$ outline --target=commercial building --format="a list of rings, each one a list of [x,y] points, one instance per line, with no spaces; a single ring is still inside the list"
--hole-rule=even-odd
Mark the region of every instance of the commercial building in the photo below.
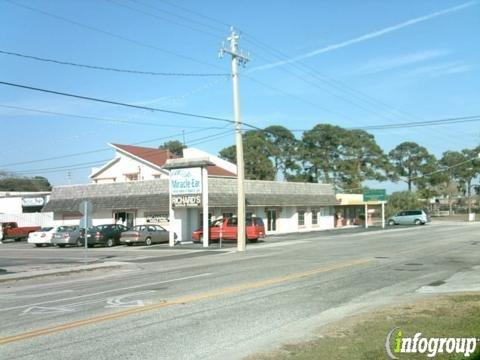
[[[16,222],[21,226],[32,226],[36,225],[41,226],[46,226],[51,225],[53,218],[53,213],[42,212],[45,205],[48,201],[50,197],[50,191],[34,192],[26,192],[4,191],[0,193],[0,222]]]
[[[127,226],[148,223],[158,223],[173,229],[181,240],[190,240],[192,231],[200,226],[202,217],[201,208],[176,208],[174,219],[169,219],[169,170],[164,168],[166,161],[175,157],[166,150],[115,144],[110,144],[115,150],[115,158],[99,169],[94,169],[91,176],[92,184],[54,187],[50,200],[43,211],[53,211],[55,224],[78,224],[80,219],[79,206],[83,200],[91,200],[93,207],[93,224],[121,223]],[[269,181],[246,180],[245,184],[246,194],[247,216],[255,216],[264,218],[267,234],[274,234],[325,229],[332,229],[335,225],[335,212],[334,207],[338,202],[331,186],[326,184],[296,183]],[[197,149],[184,149],[183,158],[207,157],[212,166],[208,166],[208,192],[209,218],[215,218],[235,215],[237,202],[236,165]]]

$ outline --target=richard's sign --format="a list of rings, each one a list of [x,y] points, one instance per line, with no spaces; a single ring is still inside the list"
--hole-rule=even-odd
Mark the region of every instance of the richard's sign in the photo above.
[[[202,194],[202,175],[201,168],[197,168],[190,168],[172,169],[170,172],[170,191],[171,195],[185,195]]]
[[[201,205],[201,195],[172,195],[172,207],[200,207]]]

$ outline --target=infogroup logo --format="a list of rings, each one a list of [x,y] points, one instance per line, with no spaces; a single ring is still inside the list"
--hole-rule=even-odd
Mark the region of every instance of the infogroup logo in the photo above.
[[[450,354],[454,353],[459,354],[463,354],[464,357],[468,357],[475,352],[478,343],[480,339],[474,338],[438,338],[434,337],[430,338],[422,337],[422,333],[418,332],[412,337],[406,337],[401,329],[395,326],[387,335],[385,345],[386,351],[389,358],[394,360],[399,359],[399,354],[410,353],[414,353],[425,354],[428,358],[432,358],[439,354],[443,353]]]

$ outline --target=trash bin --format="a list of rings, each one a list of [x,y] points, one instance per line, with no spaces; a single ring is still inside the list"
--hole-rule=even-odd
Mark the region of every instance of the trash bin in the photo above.
[[[474,213],[469,213],[468,216],[468,221],[470,222],[475,221],[475,218],[476,214]]]

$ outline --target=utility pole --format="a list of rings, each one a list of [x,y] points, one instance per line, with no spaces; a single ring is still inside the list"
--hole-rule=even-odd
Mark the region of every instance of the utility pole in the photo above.
[[[249,60],[249,56],[244,54],[238,50],[238,42],[239,36],[235,31],[233,27],[231,27],[231,34],[227,39],[230,43],[230,48],[228,49],[223,45],[220,51],[220,58],[226,53],[231,55],[232,77],[233,99],[233,105],[235,125],[236,141],[237,175],[237,191],[238,195],[237,214],[237,250],[242,252],[245,251],[246,246],[245,221],[245,200],[244,177],[244,168],[243,145],[241,126],[239,91],[239,81],[238,66],[239,64],[244,66]]]

